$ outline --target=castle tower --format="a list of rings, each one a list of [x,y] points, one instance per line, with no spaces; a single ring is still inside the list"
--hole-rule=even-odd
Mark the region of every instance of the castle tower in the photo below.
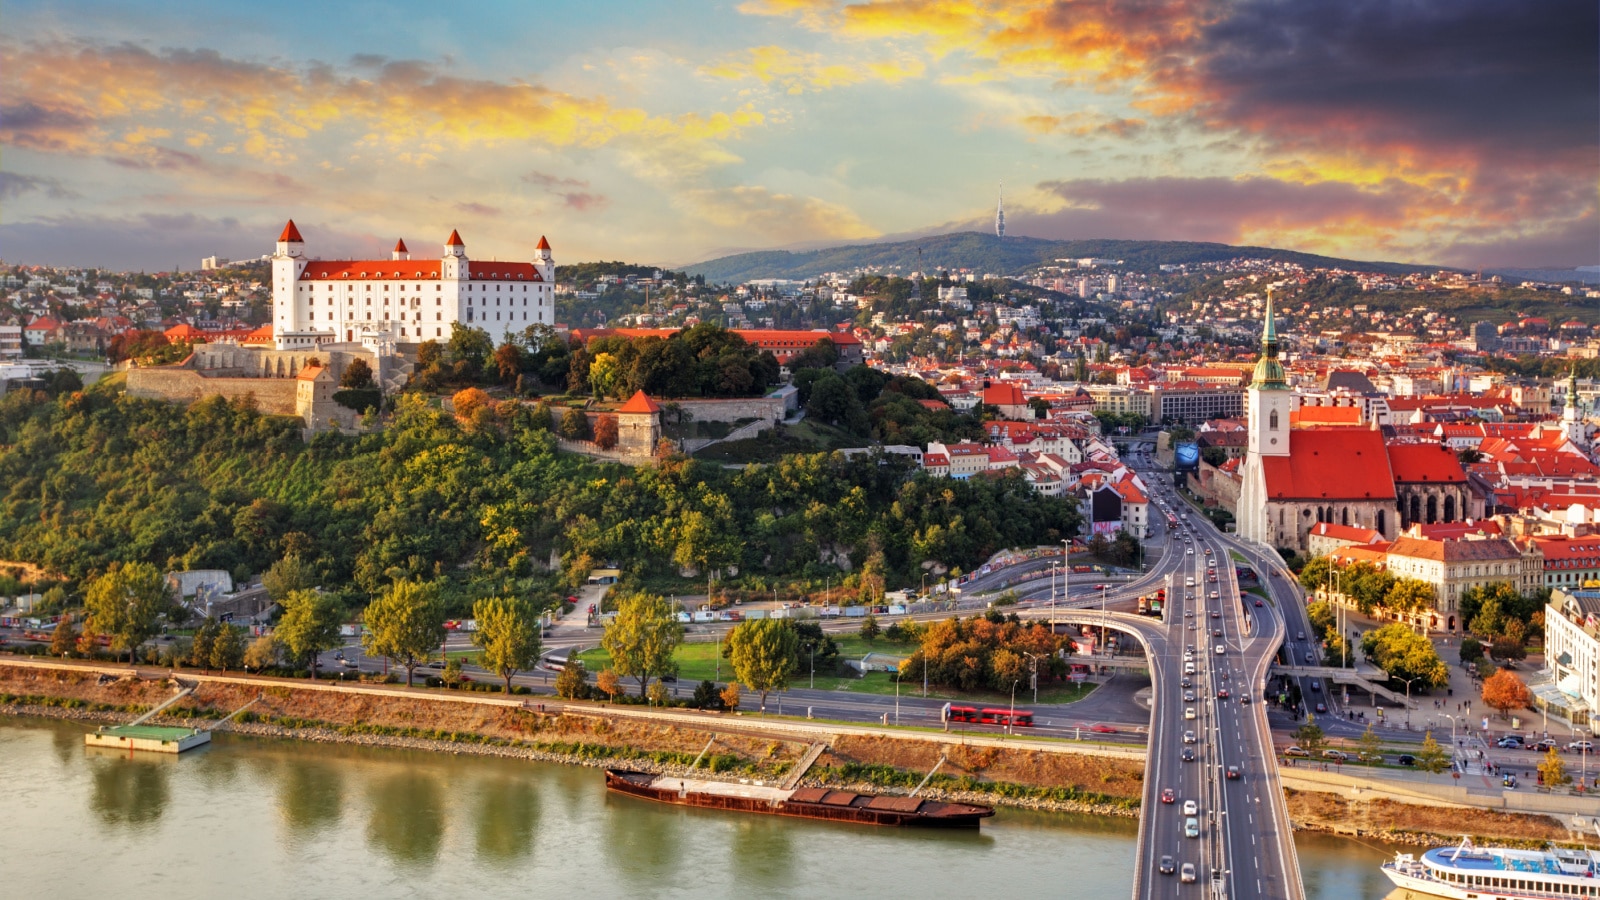
[[[407,260],[411,258],[403,239],[399,239],[392,252],[391,259],[396,261]]]
[[[302,236],[291,218],[278,237],[275,252],[271,259],[273,306],[273,317],[272,322],[275,333],[279,335],[301,329],[296,314],[301,291],[300,278],[306,266],[305,245]]]
[[[551,247],[546,237],[542,236],[537,246],[534,262],[538,269],[541,277],[546,284],[553,284],[555,279],[553,257]]]
[[[445,243],[441,271],[441,278],[447,280],[466,280],[468,276],[468,260],[464,244],[457,231],[453,230]]]

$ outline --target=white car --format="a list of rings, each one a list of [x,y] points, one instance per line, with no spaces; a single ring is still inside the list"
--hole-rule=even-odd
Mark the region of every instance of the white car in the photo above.
[[[1183,815],[1188,816],[1196,816],[1198,812],[1198,806],[1196,801],[1191,799],[1184,802],[1183,807]]]
[[[1193,883],[1197,881],[1196,868],[1193,863],[1184,863],[1181,868],[1180,873],[1180,880],[1185,883]]]
[[[1193,555],[1194,553],[1193,548],[1191,547],[1186,550],[1187,555]]]
[[[1225,650],[1225,646],[1221,644],[1215,645],[1215,655],[1224,655],[1226,651]]]
[[[1184,744],[1192,744],[1197,742],[1197,738],[1194,731],[1185,731],[1183,737]]]
[[[1195,707],[1187,707],[1185,710],[1185,720],[1193,720],[1197,718]]]

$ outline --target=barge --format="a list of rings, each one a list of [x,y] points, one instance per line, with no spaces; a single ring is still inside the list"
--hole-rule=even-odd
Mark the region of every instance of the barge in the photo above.
[[[872,825],[950,828],[978,828],[981,820],[994,815],[994,808],[970,804],[805,787],[790,790],[772,786],[703,780],[616,769],[606,769],[607,790],[669,804]]]

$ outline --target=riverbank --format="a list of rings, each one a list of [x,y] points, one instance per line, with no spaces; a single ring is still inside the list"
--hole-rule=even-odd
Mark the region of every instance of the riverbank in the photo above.
[[[687,774],[698,757],[700,771],[764,781],[781,781],[819,737],[814,729],[797,735],[792,724],[741,716],[653,719],[638,708],[426,691],[371,690],[270,679],[188,679],[176,678],[197,691],[151,721],[201,729],[254,699],[254,705],[224,729],[261,737],[520,759],[593,767],[618,766],[667,774]],[[825,737],[827,748],[802,780],[802,784],[893,793],[908,790],[944,760],[923,793],[933,798],[1042,811],[1131,818],[1139,816],[1144,774],[1142,758],[1092,747],[1061,746],[1045,750],[1005,745],[992,739],[926,734],[866,734],[843,727]],[[1535,843],[1569,838],[1564,826],[1550,817],[1405,803],[1387,799],[1353,800],[1331,793],[1287,790],[1295,829],[1413,844],[1450,843],[1466,833],[1489,843]],[[166,673],[0,659],[0,715],[47,717],[97,723],[123,722],[169,698],[177,685]]]

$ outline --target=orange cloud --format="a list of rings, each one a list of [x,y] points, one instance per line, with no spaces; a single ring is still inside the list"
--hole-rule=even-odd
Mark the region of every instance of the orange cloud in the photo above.
[[[753,79],[767,85],[775,85],[791,95],[852,85],[871,79],[892,83],[919,76],[926,70],[922,61],[907,57],[877,62],[829,62],[817,53],[797,53],[778,46],[764,46],[742,51],[701,67],[701,74],[720,79],[733,80]]]

